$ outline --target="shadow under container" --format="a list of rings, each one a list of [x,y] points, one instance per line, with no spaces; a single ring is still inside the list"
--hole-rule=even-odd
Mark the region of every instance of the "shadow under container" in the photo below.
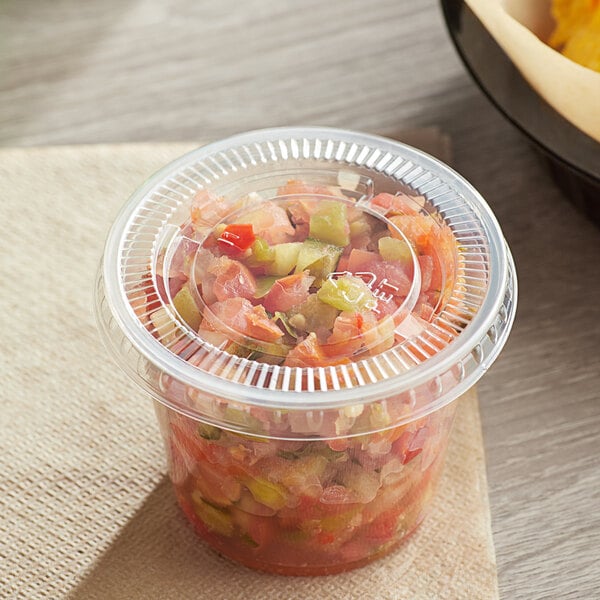
[[[403,542],[425,518],[441,473],[458,398],[480,378],[502,349],[513,322],[516,302],[516,277],[511,257],[493,213],[473,187],[443,163],[411,147],[376,136],[323,128],[282,128],[247,133],[195,150],[162,169],[131,196],[110,232],[97,282],[97,316],[103,339],[118,363],[154,400],[177,500],[198,534],[216,551],[251,568],[289,575],[321,575],[353,569],[386,554]],[[260,231],[269,241],[231,253],[224,245],[232,223],[254,222],[253,232],[275,215],[290,217]],[[273,285],[283,281],[306,281],[302,303],[274,311]],[[246,263],[252,274],[252,298],[238,286],[247,271],[238,268],[217,285],[215,273],[232,262]],[[262,264],[254,259],[282,244],[298,253],[284,267],[270,253]],[[248,327],[259,315],[280,332],[270,343]],[[335,304],[329,330],[310,323],[326,302]],[[323,290],[342,293],[334,301]],[[326,228],[316,225],[324,214]]]

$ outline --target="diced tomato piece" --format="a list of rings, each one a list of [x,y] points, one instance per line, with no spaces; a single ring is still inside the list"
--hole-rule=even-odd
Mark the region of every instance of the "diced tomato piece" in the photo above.
[[[371,207],[377,210],[383,214],[387,214],[392,207],[395,201],[395,195],[388,193],[380,193],[373,197],[370,203]]]
[[[334,438],[327,441],[327,445],[334,451],[339,452],[347,450],[350,446],[350,440],[346,437],[337,437],[339,438]]]
[[[296,509],[298,513],[302,516],[306,513],[311,511],[319,502],[318,498],[311,496],[305,495],[301,495],[299,499],[299,503]]]
[[[433,266],[433,257],[426,255],[420,255],[418,258],[421,274],[421,292],[427,292],[431,287],[432,282]]]
[[[349,271],[353,273],[362,272],[372,272],[375,267],[376,270],[383,261],[377,253],[359,249],[352,249],[352,250],[348,258],[347,267]]]
[[[291,216],[291,220],[295,227],[296,234],[296,238],[302,241],[308,237],[309,233],[310,216],[314,210],[314,202],[299,200],[295,200],[289,204],[288,210]]]
[[[259,340],[271,342],[276,341],[283,336],[283,332],[267,315],[263,306],[255,306],[247,315],[248,328],[249,334]]]
[[[398,215],[390,217],[390,221],[396,226],[417,249],[420,253],[428,246],[430,237],[436,225],[432,218],[424,215]],[[390,232],[393,237],[398,237],[398,233],[394,229],[390,227]]]
[[[270,312],[280,311],[285,312],[303,303],[308,297],[309,293],[309,289],[315,278],[310,275],[308,271],[303,272],[287,276],[280,279],[275,282],[263,300],[263,306]]]
[[[426,321],[430,322],[434,314],[434,308],[427,301],[418,303],[415,311],[420,318]]]
[[[429,435],[427,427],[422,427],[416,432],[408,431],[404,431],[400,437],[392,444],[392,452],[400,458],[403,464],[406,464],[419,455],[422,451],[428,436]]]
[[[378,296],[388,297],[390,296],[406,296],[410,291],[411,285],[412,273],[407,273],[404,267],[397,262],[383,261],[378,253],[357,249],[353,249],[349,256],[347,270],[359,276],[369,284],[372,290],[378,292]]]
[[[338,560],[349,563],[353,563],[364,559],[365,555],[365,547],[369,546],[364,539],[353,538],[344,544],[339,550],[339,556]]]
[[[266,342],[274,342],[283,337],[284,333],[268,316],[263,306],[253,306],[246,298],[229,298],[223,301],[212,304],[204,314],[205,318],[215,329],[226,332],[225,325],[242,334]]]
[[[394,298],[385,297],[384,299],[378,298],[378,303],[376,309],[374,311],[377,315],[379,319],[381,319],[386,316],[391,316],[396,312],[398,308],[398,304],[394,300]]]
[[[437,291],[441,294],[441,292],[444,288],[445,279],[449,276],[451,277],[454,270],[453,265],[448,270],[448,263],[442,263],[442,259],[435,248],[431,248],[427,250],[432,260],[432,271],[431,276],[430,289]]]
[[[226,226],[217,239],[217,244],[222,251],[229,254],[238,254],[245,251],[251,247],[256,238],[254,233],[252,224],[245,223],[243,224],[237,224],[233,223]]]
[[[263,517],[253,516],[248,523],[248,533],[252,540],[259,546],[265,546],[271,543],[276,537],[279,532],[276,530],[276,526],[273,518],[269,517]]]
[[[296,498],[297,502],[295,506],[282,508],[277,514],[277,519],[284,529],[291,530],[300,528],[302,524],[319,517],[320,513],[321,505],[319,500],[320,494],[316,496],[310,496],[301,494]]]
[[[336,318],[331,336],[327,339],[327,345],[323,347],[325,353],[331,356],[352,356],[364,345],[365,341],[363,334],[376,325],[376,316],[370,311],[362,313],[345,311]]]
[[[414,458],[419,455],[422,451],[422,448],[416,448],[414,449],[408,449],[406,453],[403,461],[404,463],[405,464],[409,462]]]
[[[291,367],[311,367],[322,366],[322,362],[324,358],[322,349],[314,333],[311,333],[307,338],[295,346],[288,354],[284,364]]]
[[[191,218],[193,225],[196,230],[214,226],[231,210],[231,206],[221,197],[216,196],[208,190],[201,190],[192,198],[191,211]]]
[[[382,543],[391,539],[394,535],[396,531],[399,515],[399,511],[395,509],[386,512],[377,517],[369,526],[366,536],[368,539],[375,540]]]
[[[413,435],[412,431],[405,430],[392,444],[392,453],[397,456],[402,462],[402,464],[405,464],[405,457],[408,450],[408,447]]]
[[[288,211],[291,217],[291,221],[296,228],[296,232],[300,228],[303,234],[306,234],[300,239],[304,240],[308,236],[310,216],[314,209],[314,202],[298,199],[291,202],[288,207]]]
[[[393,195],[389,193],[379,193],[371,201],[371,206],[383,214],[390,215],[396,214],[415,215],[418,211],[419,201],[420,197],[416,198],[412,198],[403,194],[399,194]]]
[[[420,427],[413,437],[409,446],[409,450],[413,451],[418,450],[422,450],[430,434],[430,429],[426,426],[422,426],[424,427]]]
[[[312,367],[327,366],[339,364],[345,364],[350,361],[346,358],[328,357],[324,352],[323,348],[319,343],[315,334],[311,333],[307,338],[295,346],[288,354],[284,364],[291,367]]]
[[[347,255],[342,255],[338,262],[336,269],[336,272],[341,272],[348,271],[349,256]],[[348,254],[350,253],[349,251]]]
[[[268,210],[263,207],[259,207],[243,215],[244,222],[252,224],[255,235],[265,240],[270,245],[290,242],[294,238],[295,230],[290,221],[287,213],[285,209],[276,205],[270,205]]]
[[[254,277],[247,267],[238,261],[223,256],[213,262],[208,269],[208,273],[216,277],[212,287],[214,293],[218,301],[239,297],[248,299],[253,298],[256,291],[256,282]]]
[[[198,461],[195,465],[194,471],[197,476],[195,486],[205,500],[212,504],[223,506],[228,506],[239,499],[241,491],[241,485],[234,478],[227,474],[224,468],[218,464],[212,464],[205,461]]]
[[[317,539],[318,543],[322,545],[325,545],[333,543],[336,539],[336,535],[332,532],[327,532],[323,531],[318,534]]]
[[[383,261],[383,277],[377,283],[379,291],[386,297],[390,295],[395,296],[405,296],[409,294],[412,281],[412,270],[408,274],[406,269],[399,262]]]
[[[445,301],[451,292],[454,285],[455,267],[457,248],[456,240],[450,228],[446,226],[434,230],[427,244],[423,249],[423,253],[432,258],[432,276],[430,290],[438,291]]]
[[[171,298],[174,298],[181,289],[186,282],[188,277],[173,277],[169,278],[169,291]]]
[[[208,460],[201,441],[194,434],[187,425],[176,422],[171,423],[172,441],[173,445],[177,449],[187,465],[190,471],[197,461]]]
[[[342,312],[335,320],[333,331],[327,340],[327,344],[323,349],[329,356],[351,356],[360,349],[363,344],[362,333],[362,328],[364,320],[360,313],[346,312]]]

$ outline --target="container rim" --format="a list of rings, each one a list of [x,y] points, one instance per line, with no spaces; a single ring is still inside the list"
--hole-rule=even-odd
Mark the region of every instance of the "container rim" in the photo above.
[[[326,409],[365,403],[414,389],[431,381],[461,363],[485,339],[501,311],[507,292],[512,291],[512,301],[504,329],[484,359],[478,363],[474,373],[467,378],[470,387],[480,378],[500,352],[511,328],[516,308],[516,280],[514,265],[497,220],[483,198],[471,184],[449,166],[426,153],[400,142],[376,135],[325,127],[279,127],[242,133],[195,149],[168,164],[153,175],[132,194],[114,221],[107,238],[101,271],[108,307],[116,323],[135,350],[160,371],[191,387],[227,399],[265,408],[300,409]],[[179,358],[146,331],[137,321],[122,291],[118,265],[122,240],[141,200],[154,190],[169,174],[194,161],[246,143],[273,141],[291,138],[334,138],[339,141],[369,144],[412,161],[438,177],[466,200],[484,227],[489,247],[489,282],[479,310],[458,336],[447,346],[423,362],[396,376],[367,384],[339,390],[282,392],[278,390],[245,385],[202,372]],[[466,390],[465,385],[458,384],[431,403],[427,412],[441,407]],[[182,407],[162,397],[162,402],[181,412]]]

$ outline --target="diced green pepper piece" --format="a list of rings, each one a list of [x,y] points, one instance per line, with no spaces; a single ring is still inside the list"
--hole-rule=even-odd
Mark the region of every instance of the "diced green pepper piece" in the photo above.
[[[245,262],[249,267],[257,267],[262,266],[275,260],[275,251],[263,238],[257,237],[251,247],[251,252]]]
[[[232,342],[226,347],[226,351],[231,354],[250,360],[256,360],[260,359],[263,362],[270,364],[279,364],[283,362],[289,351],[290,347],[282,343],[277,343],[261,342],[259,343],[247,341],[243,343]]]
[[[278,311],[274,312],[274,319],[273,319],[276,324],[280,323],[288,334],[292,337],[296,339],[298,338],[298,334],[294,328],[290,323],[286,313]]]
[[[307,270],[315,277],[315,285],[319,285],[324,280],[335,270],[343,249],[334,245],[309,238],[303,242],[298,255],[295,273],[300,273]]]
[[[305,542],[313,537],[314,534],[310,531],[305,531],[297,529],[286,529],[282,530],[280,534],[285,541],[296,544]]]
[[[280,276],[284,276],[289,274],[293,270],[296,265],[299,253],[302,246],[302,242],[289,242],[291,243],[278,244],[271,247],[274,252],[274,258],[272,262],[265,264],[265,270],[267,275]]]
[[[411,249],[405,241],[391,237],[383,237],[379,239],[378,244],[379,253],[384,260],[391,261],[397,261],[405,265],[410,265],[412,262],[412,254]]]
[[[199,493],[195,492],[192,495],[195,511],[197,515],[204,523],[208,528],[223,536],[230,537],[234,534],[234,524],[231,515],[227,512],[221,509],[215,507],[203,500]]]
[[[232,424],[243,427],[247,430],[255,432],[260,432],[263,428],[262,422],[248,412],[229,406],[225,408],[223,415],[224,420]]]
[[[352,509],[321,518],[321,527],[323,531],[330,532],[337,532],[346,529],[350,524],[353,518],[357,515],[360,510],[360,507],[356,507]]]
[[[244,481],[246,486],[256,501],[274,510],[279,510],[286,505],[287,495],[284,487],[261,477],[249,478]]]
[[[252,353],[265,354],[282,357],[286,356],[290,349],[287,345],[279,342],[256,342],[245,339],[244,341],[239,343],[233,342],[226,348],[229,353],[248,358],[247,354]]]
[[[324,242],[343,247],[349,243],[349,228],[346,205],[344,203],[335,201],[322,201],[316,211],[310,216],[309,233],[310,237]]]
[[[197,429],[198,435],[204,439],[209,440],[218,440],[221,436],[222,431],[219,428],[206,423],[199,423]]]
[[[366,413],[369,415],[369,423],[372,428],[383,428],[389,426],[391,423],[391,418],[385,406],[380,403],[374,403],[370,405],[370,412]]]
[[[201,314],[199,309],[187,284],[185,284],[173,298],[173,305],[175,309],[184,321],[193,329],[197,331],[201,322]]]
[[[319,300],[316,294],[311,294],[303,303],[294,309],[289,319],[290,324],[296,329],[303,332],[315,332],[320,329],[332,329],[339,312],[336,308]]]
[[[369,222],[364,215],[362,217],[350,223],[350,236],[353,237],[367,234],[371,233],[372,228]]]
[[[277,452],[278,456],[287,460],[296,460],[308,457],[315,457],[318,459],[325,459],[325,461],[336,461],[345,458],[346,456],[345,452],[332,450],[328,445],[323,443],[316,447],[315,447],[313,441],[297,451],[291,451],[281,450]],[[308,463],[308,468],[310,472],[312,467],[323,464],[318,461]],[[307,464],[303,464],[302,470],[307,469]],[[320,470],[320,465],[316,467]]]
[[[377,306],[377,302],[372,292],[364,281],[357,277],[346,275],[337,279],[327,279],[317,293],[318,299],[342,311],[351,311],[372,310]]]

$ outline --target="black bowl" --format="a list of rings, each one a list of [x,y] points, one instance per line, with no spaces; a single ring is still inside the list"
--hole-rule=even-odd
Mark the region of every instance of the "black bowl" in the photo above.
[[[450,35],[459,54],[475,82],[502,114],[528,138],[541,153],[557,184],[574,204],[600,226],[600,144],[570,123],[548,104],[526,81],[512,62],[467,5],[461,0],[440,0]]]

